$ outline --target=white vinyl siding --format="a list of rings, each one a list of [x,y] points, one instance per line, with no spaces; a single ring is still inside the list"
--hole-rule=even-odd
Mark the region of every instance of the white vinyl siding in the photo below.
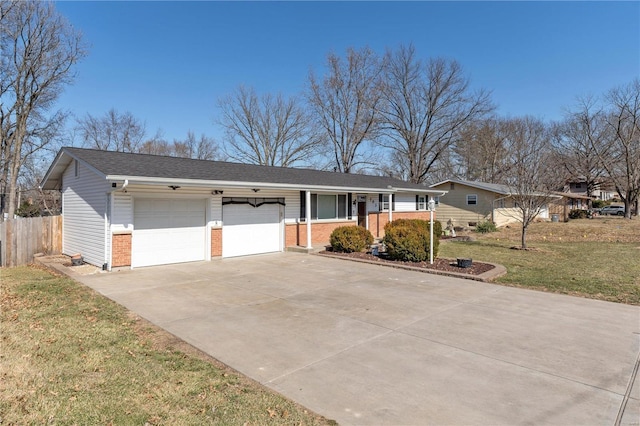
[[[284,218],[286,223],[294,223],[299,219],[300,213],[300,191],[263,190],[255,192],[250,189],[235,189],[221,188],[223,194],[212,196],[212,213],[211,220],[215,227],[222,224],[222,198],[231,197],[266,198],[285,198]]]
[[[130,231],[133,229],[133,200],[131,194],[119,192],[114,192],[113,197],[113,201],[111,223],[111,232]]]
[[[403,212],[416,211],[416,193],[399,193],[394,196],[395,200],[395,207],[394,211],[399,212]],[[420,210],[426,209],[426,203],[424,203],[424,195],[422,195],[424,207],[423,206]]]
[[[63,253],[68,255],[81,254],[86,262],[101,267],[106,260],[105,248],[107,241],[105,218],[109,188],[106,180],[96,174],[91,170],[78,163],[76,177],[76,165],[74,160],[63,174],[62,190],[63,206]]]

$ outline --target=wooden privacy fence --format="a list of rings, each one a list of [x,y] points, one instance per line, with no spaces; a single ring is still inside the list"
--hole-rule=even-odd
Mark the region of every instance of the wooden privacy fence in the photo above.
[[[37,253],[54,254],[60,254],[62,249],[62,216],[50,216],[47,217],[21,218],[0,222],[0,267],[13,267],[27,264],[32,262],[33,256]]]

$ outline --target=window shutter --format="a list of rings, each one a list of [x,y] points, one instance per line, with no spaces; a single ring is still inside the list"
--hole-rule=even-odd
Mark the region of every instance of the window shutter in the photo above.
[[[394,194],[392,202],[391,210],[393,211],[397,210],[395,209],[396,201],[396,197]]]
[[[418,210],[419,210],[419,195],[416,194],[415,199],[415,209]]]
[[[352,193],[348,193],[347,196],[347,215],[349,220],[352,219]]]
[[[379,211],[382,211],[383,210],[382,205],[383,207],[383,194],[379,194]]]
[[[306,207],[306,191],[300,191],[300,220],[304,220],[305,219]]]

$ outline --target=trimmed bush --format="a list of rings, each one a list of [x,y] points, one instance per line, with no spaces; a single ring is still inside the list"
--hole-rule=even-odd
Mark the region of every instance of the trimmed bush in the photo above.
[[[496,226],[493,222],[489,221],[484,221],[486,222],[481,222],[476,225],[475,231],[483,234],[497,231],[497,227]]]
[[[390,258],[395,260],[415,262],[425,261],[429,259],[430,245],[430,226],[428,221],[413,219],[398,219],[385,225],[385,236],[383,240]],[[434,246],[433,248],[434,258],[438,256],[439,238],[442,232],[442,227],[440,222],[434,221]]]
[[[333,230],[330,237],[330,243],[334,251],[350,253],[362,251],[373,243],[373,237],[371,233],[363,227],[357,226],[342,226]]]
[[[578,209],[574,209],[569,212],[569,219],[586,219],[588,216],[588,211],[586,210]]]
[[[599,209],[603,207],[608,204],[603,200],[599,200],[597,199],[592,201],[592,208],[595,209]]]

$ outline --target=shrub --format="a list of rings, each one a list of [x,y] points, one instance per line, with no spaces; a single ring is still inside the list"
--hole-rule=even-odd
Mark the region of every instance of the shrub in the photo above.
[[[373,243],[373,237],[371,233],[363,227],[357,226],[342,226],[333,230],[330,237],[330,243],[334,251],[348,253],[361,251]]]
[[[588,211],[586,210],[578,209],[574,209],[569,212],[569,219],[586,219],[588,216]]]
[[[475,231],[479,233],[486,234],[484,233],[496,232],[497,230],[496,224],[490,221],[484,221],[486,222],[481,222],[476,225]]]
[[[386,224],[384,241],[390,258],[396,260],[416,262],[424,261],[429,259],[430,245],[430,226],[428,221],[413,219],[400,219]],[[442,227],[440,222],[434,221],[434,244],[433,249],[434,257],[437,257],[439,242],[439,237],[442,232]]]
[[[597,199],[592,201],[592,208],[595,209],[599,209],[603,207],[607,204],[604,200],[599,200]]]

